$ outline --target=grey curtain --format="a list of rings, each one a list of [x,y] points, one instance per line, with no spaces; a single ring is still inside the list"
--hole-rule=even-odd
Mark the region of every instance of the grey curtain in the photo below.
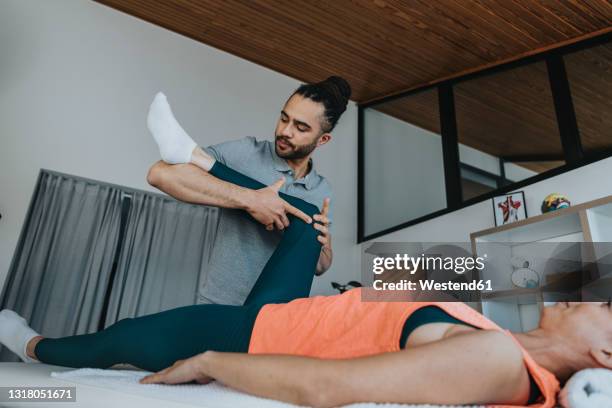
[[[218,220],[218,208],[178,202],[168,197],[137,192],[133,194],[123,246],[111,295],[105,327],[123,318],[140,316],[196,303],[197,291],[206,274],[206,267],[214,241]]]
[[[95,332],[102,318],[105,327],[125,317],[133,317],[196,303],[197,291],[206,274],[206,267],[216,233],[219,212],[216,208],[183,203],[166,196],[90,180],[42,169],[39,178],[5,284],[0,297],[0,309],[9,308],[22,315],[36,331],[47,337],[57,337]],[[0,361],[18,361],[17,357],[5,348],[0,348]],[[129,196],[129,211],[122,216],[122,203]]]
[[[48,337],[54,337],[94,331],[97,327],[103,303],[103,299],[116,248],[120,225],[121,191],[108,185],[102,185],[78,178],[41,171],[27,218],[4,287],[0,309],[5,308],[13,309],[24,317],[34,329]],[[2,348],[0,361],[19,361],[8,349]]]

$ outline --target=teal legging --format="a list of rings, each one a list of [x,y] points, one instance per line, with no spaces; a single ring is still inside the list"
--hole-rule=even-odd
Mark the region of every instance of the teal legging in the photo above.
[[[247,351],[256,316],[262,306],[269,303],[282,303],[309,295],[316,266],[322,245],[317,241],[318,231],[293,215],[289,215],[290,225],[285,230],[279,244],[263,269],[243,306],[214,305],[210,304],[187,306],[141,317],[123,319],[99,332],[53,339],[45,338],[36,345],[35,354],[41,362],[70,367],[83,367],[106,368],[118,363],[126,363],[150,371],[158,371],[173,364],[177,360],[187,358],[207,350],[241,352]],[[217,161],[209,173],[219,178],[250,189],[261,189],[265,185],[229,168]],[[283,199],[311,216],[319,212],[317,207],[295,197],[280,193]]]

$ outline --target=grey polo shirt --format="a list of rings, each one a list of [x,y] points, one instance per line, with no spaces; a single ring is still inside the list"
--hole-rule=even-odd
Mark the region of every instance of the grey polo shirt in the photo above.
[[[198,303],[211,303],[233,305],[242,305],[264,266],[279,242],[282,232],[278,231],[267,231],[262,224],[246,218],[239,210],[221,208],[216,237],[208,264],[206,277],[199,289]],[[266,185],[270,185],[284,176],[285,182],[280,191],[295,196],[315,205],[321,210],[325,196],[331,198],[331,188],[327,180],[318,174],[312,165],[309,174],[298,180],[293,179],[293,172],[286,161],[277,155],[273,141],[259,141],[250,136],[238,140],[225,142],[205,148],[216,160]],[[328,215],[331,221],[331,210],[332,198]]]

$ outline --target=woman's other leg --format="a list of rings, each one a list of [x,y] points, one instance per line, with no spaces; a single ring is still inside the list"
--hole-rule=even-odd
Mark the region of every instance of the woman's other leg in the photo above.
[[[143,317],[122,319],[100,332],[54,339],[44,338],[37,343],[34,352],[37,359],[44,363],[72,367],[83,367],[106,368],[119,363],[126,363],[150,371],[157,371],[171,365],[177,360],[184,359],[208,350],[239,352],[247,352],[253,325],[258,311],[257,307],[213,305],[194,305],[177,308]]]

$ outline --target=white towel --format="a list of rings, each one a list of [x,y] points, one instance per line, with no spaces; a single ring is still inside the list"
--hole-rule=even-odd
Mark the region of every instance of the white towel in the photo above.
[[[565,385],[559,396],[559,400],[563,407],[568,408],[608,408],[612,407],[612,370],[604,369],[586,369],[575,373]]]
[[[52,372],[51,376],[59,379],[92,386],[101,387],[157,399],[163,399],[191,404],[197,406],[228,408],[256,407],[265,408],[295,408],[295,405],[257,397],[234,390],[215,382],[206,385],[194,384],[169,385],[163,384],[140,384],[138,380],[151,373],[144,371],[82,368],[81,369],[59,372]],[[452,406],[389,404],[360,403],[348,405],[352,408],[431,408],[450,407]]]

